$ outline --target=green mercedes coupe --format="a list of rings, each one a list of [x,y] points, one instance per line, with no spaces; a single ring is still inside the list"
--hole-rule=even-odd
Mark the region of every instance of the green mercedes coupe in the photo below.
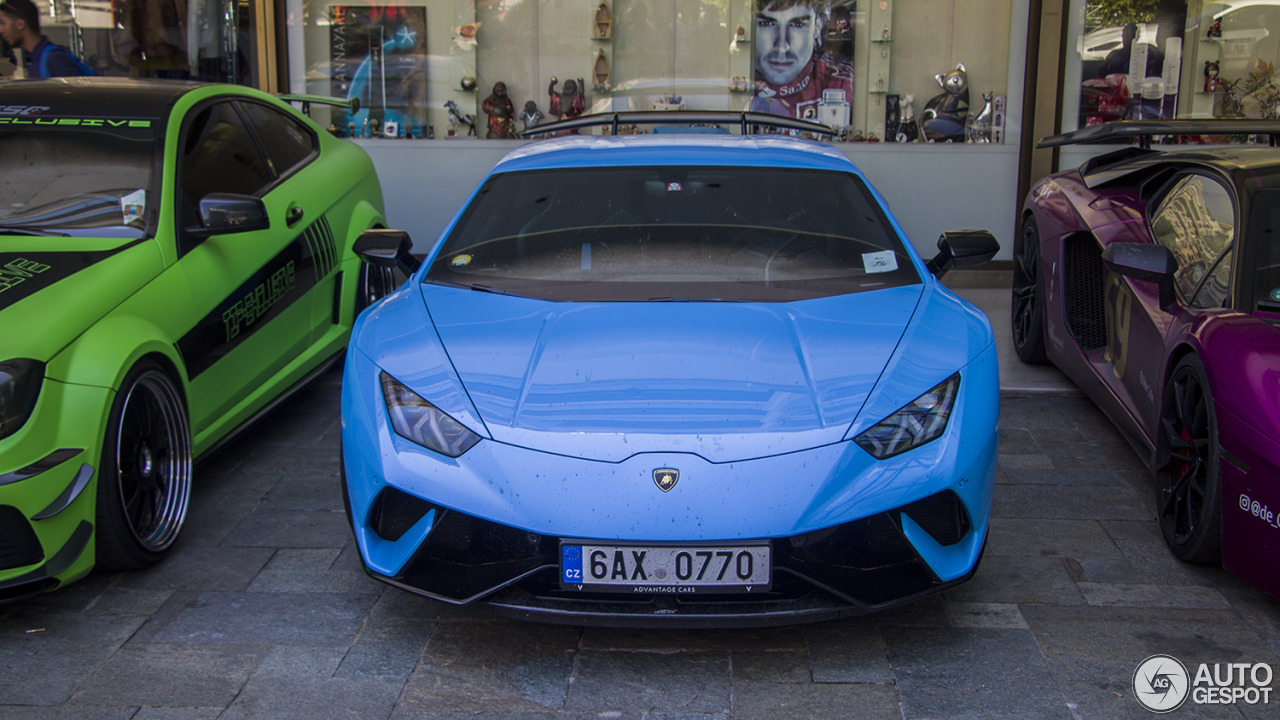
[[[363,149],[333,136],[291,105],[264,93],[238,86],[95,78],[17,81],[0,85],[0,386],[0,601],[22,598],[82,578],[96,563],[111,569],[141,569],[161,559],[180,536],[188,508],[194,463],[341,356],[356,314],[392,288],[390,272],[362,265],[352,251],[358,234],[385,225],[382,192],[371,162]]]

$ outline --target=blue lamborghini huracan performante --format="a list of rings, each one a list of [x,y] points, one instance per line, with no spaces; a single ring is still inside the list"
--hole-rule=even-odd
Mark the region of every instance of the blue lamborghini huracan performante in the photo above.
[[[365,262],[411,271],[411,280],[359,318],[346,357],[342,393],[343,491],[362,561],[375,579],[451,604],[483,603],[502,616],[584,625],[695,627],[785,624],[829,619],[898,604],[963,582],[974,573],[985,545],[995,476],[999,396],[996,352],[988,319],[938,282],[947,269],[985,263],[999,248],[986,231],[944,232],[936,258],[923,262],[860,170],[828,144],[778,133],[750,134],[767,123],[802,132],[825,132],[823,125],[748,114],[634,113],[568,121],[571,125],[697,122],[696,133],[560,135],[522,146],[500,161],[419,264],[403,231],[371,230],[356,245]],[[716,132],[711,120],[749,133]]]

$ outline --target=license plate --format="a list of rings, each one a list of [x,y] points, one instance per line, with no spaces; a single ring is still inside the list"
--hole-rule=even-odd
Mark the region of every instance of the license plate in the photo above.
[[[763,592],[769,590],[771,581],[770,545],[659,545],[593,544],[570,541],[561,541],[561,585],[563,589],[602,592],[675,593],[713,592]]]

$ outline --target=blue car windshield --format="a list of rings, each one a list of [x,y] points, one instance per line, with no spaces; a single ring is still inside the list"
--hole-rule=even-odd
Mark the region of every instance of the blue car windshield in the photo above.
[[[151,128],[100,129],[57,124],[49,126],[6,126],[0,134],[0,190],[7,201],[0,205],[0,234],[30,234],[56,236],[140,237],[146,232],[147,204],[156,200],[151,193],[154,162],[155,136]]]
[[[425,281],[552,300],[575,301],[728,301],[781,302],[840,295],[922,282],[897,233],[861,178],[850,173],[788,168],[732,166],[627,166],[523,171],[495,175],[486,182],[443,244],[427,273]]]

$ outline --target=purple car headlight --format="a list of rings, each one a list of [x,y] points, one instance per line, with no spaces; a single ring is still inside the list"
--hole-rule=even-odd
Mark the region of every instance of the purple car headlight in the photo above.
[[[961,376],[957,373],[920,396],[882,421],[855,438],[857,444],[877,459],[884,460],[922,445],[939,437],[945,430],[955,403]]]
[[[475,445],[481,438],[398,381],[383,371],[380,376],[385,403],[392,426],[397,434],[421,446],[450,457],[458,457]]]

